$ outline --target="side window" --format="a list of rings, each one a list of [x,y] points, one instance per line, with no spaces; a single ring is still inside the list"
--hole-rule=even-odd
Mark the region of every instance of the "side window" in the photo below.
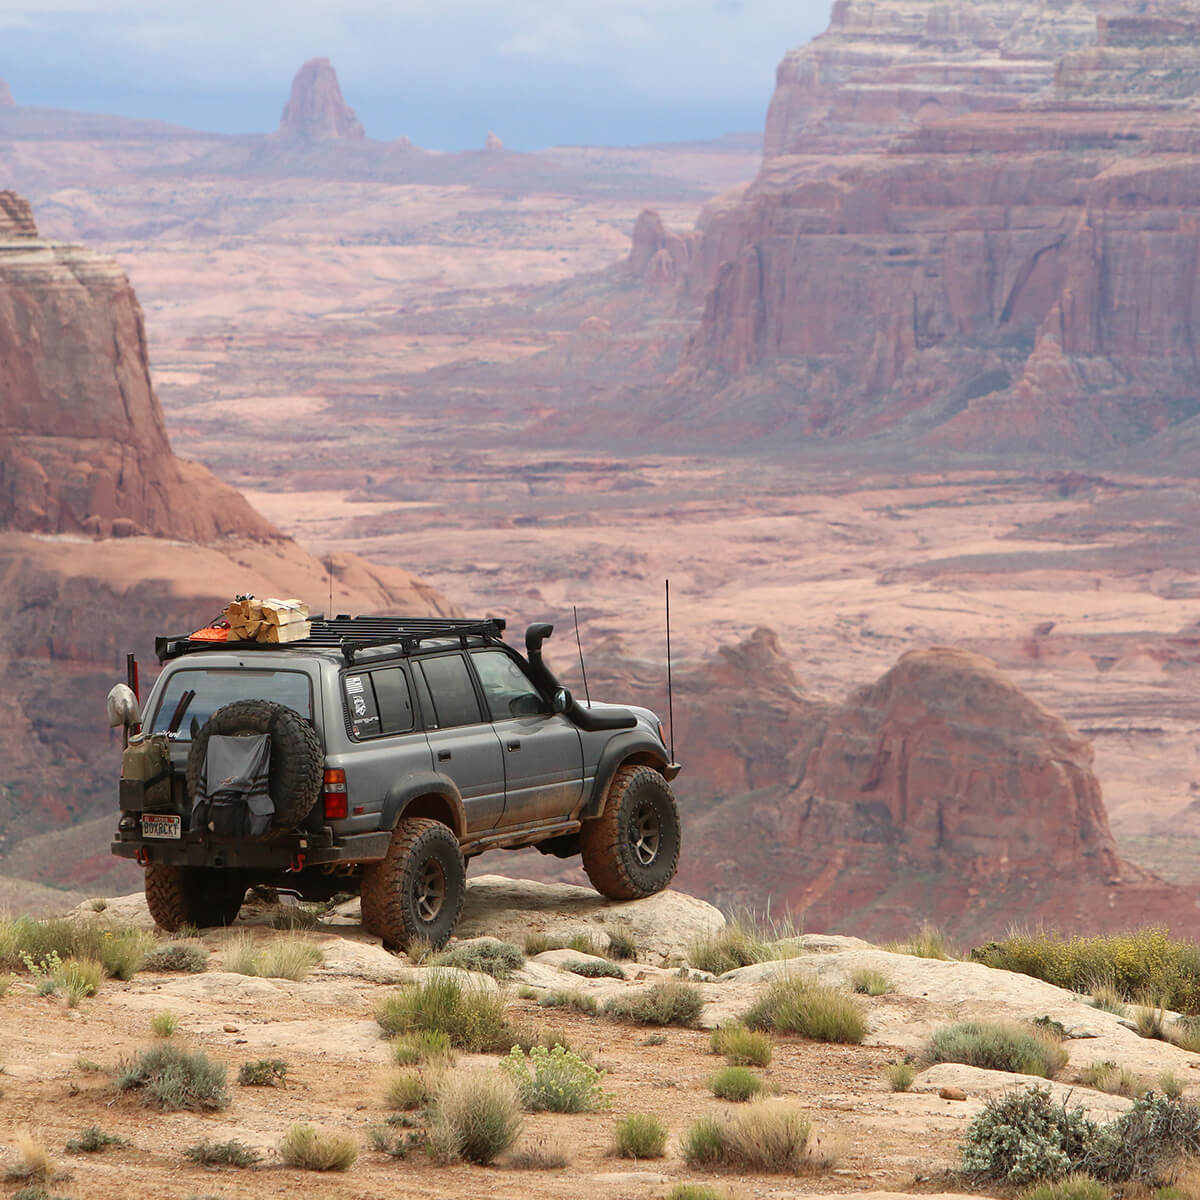
[[[354,735],[359,738],[368,737],[378,734],[381,730],[380,718],[370,675],[365,673],[344,675],[343,685],[352,727]]]
[[[448,727],[480,722],[481,718],[478,701],[466,663],[460,654],[423,660],[420,665],[431,694],[439,727]]]
[[[383,734],[410,731],[414,725],[413,707],[407,679],[403,670],[397,666],[371,672]]]
[[[479,677],[493,720],[536,715],[549,712],[549,707],[516,661],[501,650],[484,650],[473,654],[472,659]]]

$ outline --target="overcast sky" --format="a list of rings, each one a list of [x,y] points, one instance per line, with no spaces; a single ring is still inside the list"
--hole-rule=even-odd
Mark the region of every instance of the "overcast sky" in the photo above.
[[[379,0],[0,0],[0,78],[8,80],[17,102],[148,117],[221,132],[264,132],[275,127],[296,68],[309,57],[328,56],[337,70],[344,93],[373,138],[389,139],[403,134],[430,148],[476,147],[490,128],[517,149],[567,142],[620,144],[705,137],[761,127],[776,65],[786,50],[808,40],[828,24],[828,0]]]

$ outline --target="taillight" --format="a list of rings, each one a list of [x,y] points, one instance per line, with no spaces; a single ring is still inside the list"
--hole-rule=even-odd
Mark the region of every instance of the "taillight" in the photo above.
[[[323,789],[324,797],[324,816],[331,821],[348,817],[348,796],[345,772],[343,769],[325,769]]]
[[[661,721],[657,721],[657,731],[660,742],[665,746],[667,745],[665,731]]]

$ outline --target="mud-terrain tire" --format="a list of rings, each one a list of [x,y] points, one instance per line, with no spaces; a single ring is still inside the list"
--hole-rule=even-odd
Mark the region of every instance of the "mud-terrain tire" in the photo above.
[[[243,700],[220,707],[199,731],[190,748],[186,773],[188,796],[194,803],[203,777],[209,737],[214,734],[232,736],[269,733],[271,739],[268,789],[275,807],[271,825],[278,830],[297,826],[313,809],[321,795],[323,782],[324,752],[313,726],[295,710],[274,702],[259,700]]]
[[[364,927],[381,938],[388,949],[406,949],[414,941],[425,939],[436,949],[442,948],[450,938],[460,916],[466,893],[465,865],[455,832],[440,822],[424,818],[411,818],[398,821],[386,857],[363,867],[361,890]]]
[[[595,890],[612,899],[627,900],[647,897],[666,888],[676,873],[680,849],[680,821],[672,789],[660,773],[649,766],[632,765],[619,768],[612,778],[602,816],[584,822],[581,832],[581,853],[584,869]]]
[[[240,911],[247,885],[243,876],[238,872],[209,868],[152,863],[145,867],[145,894],[148,908],[157,925],[168,932],[174,932],[186,926],[205,928],[232,924]]]

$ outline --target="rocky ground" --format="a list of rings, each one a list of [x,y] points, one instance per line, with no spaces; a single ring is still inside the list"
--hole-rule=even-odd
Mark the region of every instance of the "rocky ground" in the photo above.
[[[209,957],[205,973],[188,975],[142,972],[128,982],[106,981],[97,995],[71,1010],[57,997],[39,996],[22,974],[0,1002],[5,1030],[0,1131],[4,1166],[16,1163],[15,1139],[31,1132],[69,1173],[54,1192],[103,1200],[139,1196],[289,1197],[297,1192],[347,1200],[381,1194],[400,1196],[658,1198],[675,1182],[708,1179],[744,1197],[955,1193],[956,1142],[988,1096],[1034,1080],[950,1064],[922,1070],[910,1092],[891,1092],[882,1073],[889,1062],[920,1052],[932,1030],[957,1018],[1052,1018],[1067,1028],[1070,1065],[1052,1087],[1104,1120],[1124,1111],[1129,1101],[1070,1083],[1078,1069],[1108,1058],[1151,1078],[1168,1069],[1184,1079],[1188,1095],[1200,1095],[1200,1058],[1164,1043],[1140,1039],[1120,1017],[1090,1007],[1087,999],[1034,980],[971,963],[926,960],[885,951],[855,939],[807,934],[796,941],[797,958],[742,968],[717,978],[693,971],[705,1001],[698,1028],[652,1031],[517,998],[516,988],[572,988],[601,997],[638,991],[676,973],[691,940],[724,924],[717,910],[676,892],[620,906],[563,885],[539,885],[491,876],[473,880],[459,940],[537,931],[564,937],[616,928],[637,938],[640,961],[626,964],[627,981],[584,979],[564,969],[563,962],[589,956],[562,949],[535,954],[505,986],[509,1016],[564,1031],[573,1046],[604,1068],[613,1106],[598,1114],[529,1116],[522,1143],[557,1145],[568,1159],[561,1169],[534,1171],[509,1165],[433,1167],[419,1154],[401,1163],[367,1148],[367,1130],[388,1115],[380,1094],[389,1050],[373,1017],[376,1004],[398,985],[444,968],[417,967],[384,951],[358,924],[355,900],[337,908],[304,936],[322,949],[324,963],[302,982],[247,977],[223,970],[223,949],[234,931],[207,930],[195,942]],[[861,1046],[823,1044],[792,1036],[777,1036],[774,1061],[763,1073],[773,1090],[802,1109],[839,1157],[832,1169],[797,1177],[707,1175],[687,1168],[678,1154],[678,1138],[695,1118],[722,1109],[704,1085],[720,1060],[710,1054],[707,1029],[740,1013],[780,973],[804,971],[836,984],[864,965],[884,972],[895,991],[865,1002],[870,1032]],[[156,1112],[112,1091],[111,1073],[117,1062],[152,1043],[149,1018],[167,1009],[180,1017],[176,1038],[231,1067],[262,1057],[285,1058],[289,1068],[283,1088],[232,1087],[233,1105],[214,1114]],[[360,1158],[346,1175],[315,1176],[282,1166],[273,1151],[281,1135],[296,1120],[350,1134],[361,1146]],[[633,1163],[612,1155],[615,1118],[635,1111],[660,1115],[672,1132],[665,1159]],[[246,1171],[203,1169],[185,1161],[182,1149],[199,1141],[238,1139],[264,1152],[264,1165]],[[140,895],[79,906],[74,919],[151,923]],[[64,1140],[93,1124],[131,1144],[94,1155],[65,1155]],[[258,938],[271,938],[276,905],[248,903],[237,925]],[[466,1056],[461,1061],[486,1066],[495,1058]],[[488,976],[474,976],[479,987],[496,987]]]

